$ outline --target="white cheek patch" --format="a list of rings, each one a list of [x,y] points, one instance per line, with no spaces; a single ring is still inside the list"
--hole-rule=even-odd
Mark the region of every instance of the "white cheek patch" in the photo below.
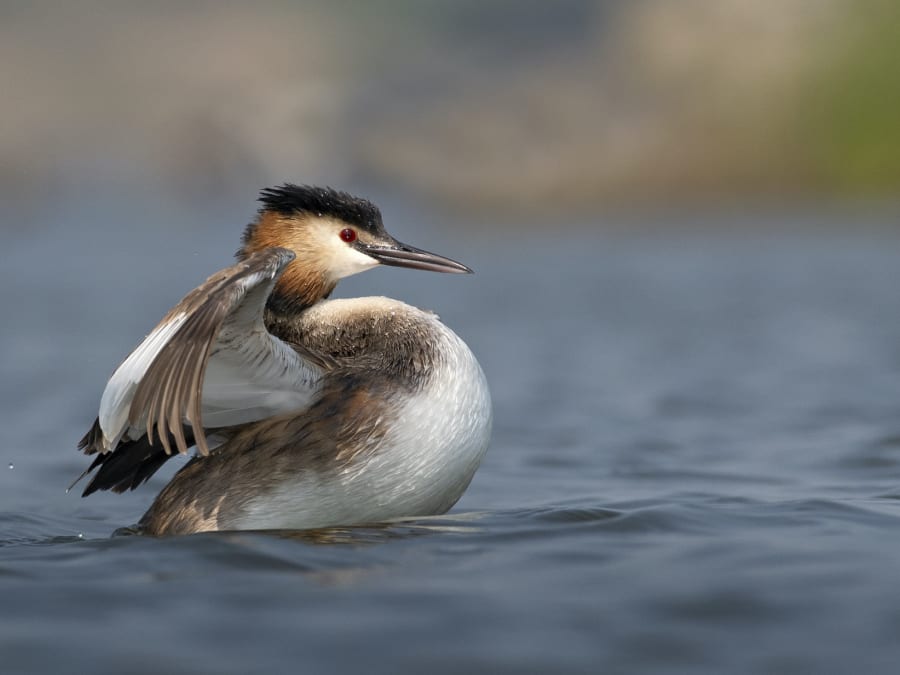
[[[362,272],[378,265],[378,261],[354,248],[352,244],[348,244],[339,238],[338,232],[344,225],[333,220],[324,219],[318,222],[319,226],[316,231],[319,252],[328,274],[335,281]]]
[[[378,261],[371,257],[353,248],[349,245],[343,244],[342,249],[335,257],[335,264],[331,271],[338,278],[346,277],[366,270],[378,265]]]

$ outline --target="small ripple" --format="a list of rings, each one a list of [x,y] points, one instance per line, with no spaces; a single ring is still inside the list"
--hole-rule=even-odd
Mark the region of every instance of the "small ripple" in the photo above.
[[[713,590],[701,595],[687,594],[676,597],[660,600],[656,611],[674,620],[708,621],[717,622],[724,621],[745,623],[750,624],[773,618],[783,611],[782,607],[754,593],[739,589],[729,588]]]
[[[68,519],[51,518],[46,516],[23,513],[0,514],[0,548],[10,546],[64,543],[72,541],[81,541],[85,538],[84,534],[73,526],[74,520]],[[69,534],[59,534],[60,530]]]
[[[603,523],[602,529],[609,532],[626,533],[679,533],[683,534],[708,531],[716,527],[711,521],[713,514],[709,513],[701,513],[676,505],[667,505],[641,509],[624,513],[617,519]]]
[[[887,434],[864,444],[858,448],[853,448],[852,452],[848,452],[837,461],[837,465],[841,468],[883,471],[887,469],[894,469],[900,467],[900,436],[893,434]]]
[[[611,533],[692,532],[708,528],[709,524],[703,521],[711,516],[708,510],[705,515],[685,506],[669,502],[654,501],[645,505],[631,505],[627,508],[611,508],[606,506],[552,507],[519,511],[511,515],[519,519],[524,518],[533,523],[571,526],[565,529],[588,527]],[[530,534],[539,535],[545,528],[530,528]]]
[[[532,519],[544,522],[577,523],[602,521],[622,516],[622,511],[601,507],[582,507],[580,508],[551,508],[528,511],[525,515]]]
[[[540,536],[586,526],[607,533],[644,535],[656,533],[661,534],[702,535],[759,529],[786,528],[816,526],[827,530],[848,523],[865,527],[895,527],[900,516],[900,508],[893,503],[900,499],[900,494],[891,493],[874,498],[858,498],[843,500],[816,498],[768,501],[739,497],[691,493],[664,499],[639,500],[600,506],[559,506],[517,511],[507,514],[517,520],[526,520],[533,525],[525,530],[513,527],[513,536]],[[497,514],[498,526],[503,530],[510,530],[502,514]],[[570,528],[555,527],[562,525]]]
[[[823,523],[846,522],[852,522],[866,525],[879,526],[888,524],[892,527],[896,526],[897,520],[900,516],[900,509],[884,508],[888,504],[879,500],[865,499],[841,500],[817,498],[783,502],[773,505],[773,509],[783,516]]]

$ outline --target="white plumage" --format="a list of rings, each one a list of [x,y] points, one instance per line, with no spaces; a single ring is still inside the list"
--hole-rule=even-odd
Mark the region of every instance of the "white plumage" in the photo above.
[[[436,350],[443,356],[423,391],[404,399],[387,421],[388,433],[342,473],[329,475],[326,481],[314,473],[305,473],[250,501],[244,515],[227,526],[236,529],[260,529],[264,528],[307,529],[356,522],[376,522],[400,518],[410,514],[443,513],[457,501],[468,486],[488,447],[492,423],[491,401],[486,379],[476,359],[466,344],[435,315],[395,300],[380,297],[333,300],[320,303],[313,311],[319,321],[337,320],[374,305],[385,311],[427,322],[439,340]]]

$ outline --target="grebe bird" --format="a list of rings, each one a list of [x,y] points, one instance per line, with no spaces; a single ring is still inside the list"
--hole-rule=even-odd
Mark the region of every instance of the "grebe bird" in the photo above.
[[[341,278],[381,265],[451,273],[472,272],[458,262],[399,243],[385,231],[379,209],[370,202],[333,189],[287,184],[261,191],[259,215],[246,229],[236,264],[214,274],[175,306],[114,372],[102,395],[98,418],[78,446],[95,460],[78,480],[96,470],[82,496],[104,489],[120,493],[144,483],[169,457],[196,447],[196,456],[177,472],[139,522],[140,531],[153,535],[240,529],[301,529],[360,524],[446,512],[465,491],[488,446],[492,417],[489,390],[480,366],[464,342],[431,313],[385,297],[326,300]]]

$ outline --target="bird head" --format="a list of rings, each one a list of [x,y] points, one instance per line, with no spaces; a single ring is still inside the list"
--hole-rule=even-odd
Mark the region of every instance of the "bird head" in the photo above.
[[[370,201],[330,188],[285,184],[278,187],[264,189],[260,196],[261,207],[256,218],[245,230],[242,247],[237,254],[240,260],[253,252],[272,247],[282,247],[293,251],[297,256],[283,274],[275,288],[270,303],[295,310],[312,305],[330,294],[340,279],[382,265],[448,273],[472,273],[471,269],[451,259],[401,243],[385,231],[380,210]]]

